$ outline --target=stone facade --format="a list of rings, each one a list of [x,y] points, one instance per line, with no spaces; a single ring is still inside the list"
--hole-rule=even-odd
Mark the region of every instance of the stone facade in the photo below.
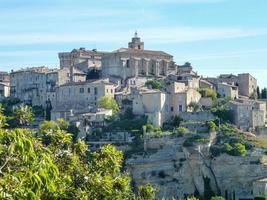
[[[10,93],[10,88],[8,83],[6,83],[0,82],[0,100],[2,100],[8,97],[9,97]]]
[[[196,90],[192,89],[185,89],[185,85],[180,83],[175,83],[169,87],[168,92],[164,92],[157,90],[150,90],[148,89],[139,91],[133,98],[133,113],[137,115],[144,115],[148,116],[148,121],[156,126],[162,126],[163,123],[167,121],[173,116],[179,115],[184,112],[191,112],[188,106],[191,102],[199,102],[201,96]]]
[[[46,103],[49,99],[53,104],[55,96],[55,88],[60,85],[70,82],[75,81],[79,82],[80,81],[85,81],[86,77],[86,74],[75,68],[66,68],[58,70],[57,69],[51,70],[46,67],[36,67],[34,68],[29,68],[11,72],[10,85],[10,96],[14,98],[18,98],[23,101],[32,105],[40,105],[44,107],[46,106]]]
[[[227,106],[233,113],[233,121],[235,125],[239,128],[243,130],[248,130],[252,129],[253,130],[257,127],[261,127],[265,126],[266,120],[266,106],[265,102],[256,101],[254,100],[245,99],[243,100],[239,99],[234,101],[230,101],[227,105]]]
[[[98,51],[95,49],[91,50],[87,50],[84,48],[80,48],[78,49],[74,49],[70,52],[62,52],[58,54],[58,56],[60,60],[60,68],[69,68],[73,66],[74,66],[83,71],[87,73],[89,71],[92,69],[101,69],[101,60],[103,55],[108,53],[109,52]]]
[[[234,85],[230,85],[226,83],[218,83],[217,88],[217,92],[220,96],[221,97],[230,97],[232,99],[237,99],[238,97],[238,87]]]
[[[173,62],[173,56],[162,51],[144,50],[144,45],[136,35],[129,44],[128,48],[121,48],[108,54],[103,55],[102,60],[102,73],[103,77],[115,76],[119,77],[124,80],[125,80],[131,77],[144,76],[154,76],[152,77],[166,76],[170,70],[176,69]]]
[[[115,85],[111,84],[108,80],[92,80],[94,81],[78,82],[73,82],[67,83],[56,88],[56,92],[55,105],[52,111],[52,115],[60,117],[66,118],[67,113],[71,110],[78,110],[80,111],[92,107],[96,107],[99,99],[104,96],[108,96],[114,98],[115,92]]]
[[[238,86],[239,95],[249,97],[252,95],[254,95],[256,93],[257,85],[257,81],[253,76],[248,73],[243,73],[245,74],[238,74],[237,76],[232,74],[225,74],[221,75],[216,78],[205,78],[203,79],[213,84],[216,89],[219,83],[228,83],[229,85],[233,85]]]

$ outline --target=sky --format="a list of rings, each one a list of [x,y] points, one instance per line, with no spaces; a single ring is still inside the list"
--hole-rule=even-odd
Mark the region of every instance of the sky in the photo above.
[[[0,0],[0,71],[6,71],[35,66],[48,66],[54,68],[59,66],[58,52],[70,51],[75,48],[84,47],[88,49],[94,49],[110,51],[127,46],[136,29],[141,38],[145,43],[145,49],[154,50],[162,50],[173,55],[177,65],[186,62],[191,62],[195,71],[204,76],[216,76],[223,73],[231,73],[235,74],[249,72],[258,79],[260,87],[267,87],[267,0],[22,0]]]

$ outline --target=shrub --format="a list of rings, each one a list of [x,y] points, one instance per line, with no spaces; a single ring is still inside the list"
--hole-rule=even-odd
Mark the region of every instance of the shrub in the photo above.
[[[215,196],[210,199],[212,200],[225,200],[225,198],[221,196]]]
[[[217,97],[217,94],[215,90],[207,88],[203,88],[198,90],[202,97],[211,97],[214,101]]]
[[[184,135],[190,132],[189,131],[187,128],[183,127],[178,127],[175,132],[176,133],[180,135]]]
[[[147,86],[151,86],[153,90],[154,89],[161,89],[163,86],[162,82],[158,80],[150,80],[146,82],[145,85]]]
[[[267,200],[267,197],[263,196],[258,196],[253,199],[255,200]]]
[[[216,125],[213,121],[207,121],[207,125],[209,129],[209,132],[215,132],[217,130],[217,126]]]

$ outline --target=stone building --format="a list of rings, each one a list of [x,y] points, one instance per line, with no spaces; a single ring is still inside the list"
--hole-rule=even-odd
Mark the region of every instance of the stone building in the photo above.
[[[253,193],[254,197],[261,196],[267,196],[267,178],[263,178],[265,179],[255,180],[257,181],[253,182]]]
[[[0,100],[2,100],[8,97],[9,97],[10,93],[10,90],[9,83],[0,82]]]
[[[237,99],[238,97],[238,87],[234,85],[232,85],[225,83],[218,83],[217,88],[217,93],[218,93],[220,97],[230,97],[232,99]]]
[[[97,106],[97,103],[102,96],[108,96],[114,98],[115,92],[115,86],[107,80],[100,79],[102,80],[96,80],[81,82],[73,82],[67,83],[56,88],[56,92],[55,105],[52,111],[52,118],[57,118],[61,117],[66,118],[67,114],[72,110],[79,111],[90,108],[93,108]]]
[[[175,70],[175,66],[173,60],[173,56],[169,54],[162,51],[144,50],[144,44],[139,37],[135,34],[134,38],[132,38],[132,42],[128,43],[128,48],[121,48],[112,52],[108,54],[103,55],[102,60],[102,73],[103,77],[116,76],[124,81],[132,77],[145,76],[149,77],[153,77],[168,76],[169,72]]]
[[[158,90],[145,89],[145,88],[137,92],[133,99],[133,113],[137,115],[144,115],[148,116],[148,121],[156,126],[162,126],[163,123],[167,121],[172,117],[180,114],[184,112],[192,112],[188,105],[192,102],[198,102],[201,98],[200,93],[195,90],[190,88],[186,88],[185,84],[181,83],[174,83],[168,87],[166,92]]]
[[[102,56],[108,53],[109,52],[98,51],[95,49],[91,50],[87,50],[84,48],[80,48],[78,49],[74,49],[70,52],[62,52],[58,54],[58,55],[60,62],[60,68],[69,68],[73,66],[76,67],[86,73],[92,69],[101,69],[101,62]]]
[[[48,100],[50,100],[52,104],[55,97],[55,87],[70,82],[77,82],[86,80],[86,74],[77,69],[73,67],[72,68],[56,69],[51,70],[46,67],[35,67],[33,68],[28,68],[16,71],[11,72],[10,79],[10,96],[14,98],[18,98],[26,103],[33,105],[40,105],[45,108]]]
[[[0,74],[0,82],[9,83],[10,81],[10,76],[8,72],[1,71]]]
[[[218,83],[227,83],[231,85],[235,85],[238,86],[239,95],[249,97],[253,96],[256,92],[257,86],[257,81],[253,76],[248,73],[245,73],[241,74],[236,75],[238,76],[231,74],[223,74],[219,76],[216,78],[205,78],[203,79],[213,84],[216,89],[217,89]]]
[[[234,101],[230,101],[227,105],[228,108],[232,111],[233,115],[233,123],[239,128],[246,131],[255,130],[255,128],[265,126],[266,120],[266,103],[264,102],[254,100],[244,99],[238,99]]]

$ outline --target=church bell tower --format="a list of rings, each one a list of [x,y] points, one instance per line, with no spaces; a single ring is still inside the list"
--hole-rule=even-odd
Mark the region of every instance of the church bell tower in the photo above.
[[[140,50],[144,50],[144,42],[141,42],[140,36],[139,38],[136,30],[134,37],[133,37],[131,42],[128,43],[128,48]]]

